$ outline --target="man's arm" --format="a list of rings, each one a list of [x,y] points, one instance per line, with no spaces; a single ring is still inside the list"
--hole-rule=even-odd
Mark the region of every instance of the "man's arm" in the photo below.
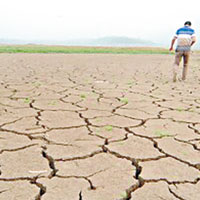
[[[196,41],[196,37],[194,35],[192,38],[191,47]]]
[[[173,49],[174,44],[177,38],[178,37],[174,37],[171,42],[171,45],[169,51],[172,51]]]

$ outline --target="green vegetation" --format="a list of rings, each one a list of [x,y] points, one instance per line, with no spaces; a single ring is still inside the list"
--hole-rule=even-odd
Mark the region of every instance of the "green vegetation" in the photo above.
[[[50,102],[47,104],[53,106],[56,105],[56,101],[54,100]]]
[[[85,94],[81,94],[80,96],[83,100],[84,98],[85,100],[86,96]]]
[[[195,108],[189,108],[188,112],[195,112]]]
[[[42,84],[38,82],[34,82],[33,85],[37,88],[39,88],[41,85]]]
[[[126,190],[125,192],[123,192],[119,195],[124,199],[126,199],[128,196]]]
[[[133,81],[129,81],[127,84],[127,85],[131,86],[135,83]]]
[[[25,98],[24,100],[24,104],[25,103],[29,104],[31,101],[31,99],[29,98]]]
[[[125,104],[128,104],[128,99],[126,98],[121,98],[120,101],[121,102]]]
[[[163,130],[156,130],[154,134],[159,137],[163,138],[164,137],[169,137],[173,135],[170,135],[167,131]]]
[[[98,118],[94,121],[99,122],[103,121],[101,120],[103,119]]]
[[[174,54],[168,51],[168,49],[151,47],[88,47],[58,46],[38,45],[0,45],[0,53],[62,53],[71,54],[75,53],[80,54],[93,54],[98,53],[123,54]]]
[[[112,131],[113,129],[114,128],[110,125],[106,125],[108,126],[105,126],[105,130],[108,131]]]
[[[184,111],[184,109],[182,108],[177,108],[176,110],[180,112]]]

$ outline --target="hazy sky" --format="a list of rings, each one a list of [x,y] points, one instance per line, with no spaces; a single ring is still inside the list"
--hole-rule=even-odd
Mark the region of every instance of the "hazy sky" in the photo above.
[[[165,1],[159,0],[84,0],[0,0],[0,38],[8,39],[34,39],[61,40],[75,38],[92,38],[108,36],[124,36],[149,40],[156,42],[168,42],[174,34],[177,28],[181,27],[186,20],[191,20],[198,37],[199,37],[198,31],[200,31],[200,21],[198,1],[196,0],[169,0]]]

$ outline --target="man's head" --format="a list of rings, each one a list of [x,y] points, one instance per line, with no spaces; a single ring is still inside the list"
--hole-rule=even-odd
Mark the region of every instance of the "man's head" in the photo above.
[[[183,24],[186,26],[191,26],[193,24],[189,21],[187,21]]]

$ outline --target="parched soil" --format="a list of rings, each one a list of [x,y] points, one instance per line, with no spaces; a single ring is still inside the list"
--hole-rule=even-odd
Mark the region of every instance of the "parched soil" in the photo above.
[[[177,80],[176,84],[172,82],[172,73],[173,55],[118,55],[98,54],[92,55],[64,54],[0,54],[0,199],[5,200],[97,200],[196,200],[200,199],[200,62],[199,55],[191,55],[189,74],[186,81]],[[182,68],[180,65],[180,79]]]

